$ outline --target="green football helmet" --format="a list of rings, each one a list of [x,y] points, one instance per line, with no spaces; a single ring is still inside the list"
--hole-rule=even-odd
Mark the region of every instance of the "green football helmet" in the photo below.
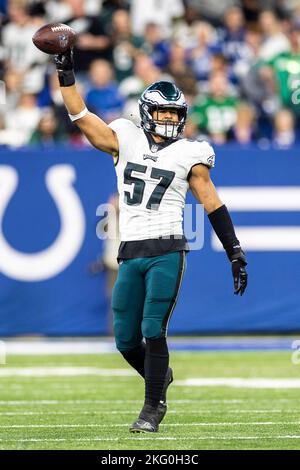
[[[149,86],[143,93],[139,101],[139,106],[142,128],[146,131],[163,137],[169,140],[170,139],[175,140],[180,136],[184,129],[187,113],[187,104],[184,96],[181,90],[173,83],[166,81],[158,81]],[[176,109],[178,113],[178,122],[168,121],[163,121],[155,120],[153,117],[155,111],[164,110],[167,108],[172,109]]]

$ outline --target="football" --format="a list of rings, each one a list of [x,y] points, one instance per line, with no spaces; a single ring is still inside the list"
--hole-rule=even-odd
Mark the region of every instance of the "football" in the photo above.
[[[38,30],[33,36],[32,40],[36,47],[47,54],[51,54],[64,53],[71,47],[75,44],[76,38],[76,31],[67,25],[60,23],[53,23],[45,25]]]

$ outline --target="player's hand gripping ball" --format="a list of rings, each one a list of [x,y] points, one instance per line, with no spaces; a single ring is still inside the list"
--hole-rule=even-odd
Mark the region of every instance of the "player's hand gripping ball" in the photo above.
[[[54,23],[45,25],[38,30],[33,36],[32,40],[36,47],[42,51],[48,54],[61,54],[66,52],[66,51],[74,46],[76,39],[76,32],[72,28],[67,25],[60,23]]]

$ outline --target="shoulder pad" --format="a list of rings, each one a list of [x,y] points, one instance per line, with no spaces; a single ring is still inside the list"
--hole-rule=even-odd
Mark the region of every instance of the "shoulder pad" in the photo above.
[[[202,141],[184,139],[188,143],[187,154],[190,168],[195,165],[202,163],[210,168],[214,167],[215,161],[215,153],[213,148],[207,141],[201,140]]]

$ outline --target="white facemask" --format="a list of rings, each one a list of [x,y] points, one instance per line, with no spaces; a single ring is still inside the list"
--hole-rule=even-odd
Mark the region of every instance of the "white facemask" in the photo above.
[[[172,138],[176,139],[178,136],[178,127],[180,123],[175,123],[175,122],[171,124],[166,122],[165,124],[156,124],[155,129],[155,133],[160,136],[168,138]]]

